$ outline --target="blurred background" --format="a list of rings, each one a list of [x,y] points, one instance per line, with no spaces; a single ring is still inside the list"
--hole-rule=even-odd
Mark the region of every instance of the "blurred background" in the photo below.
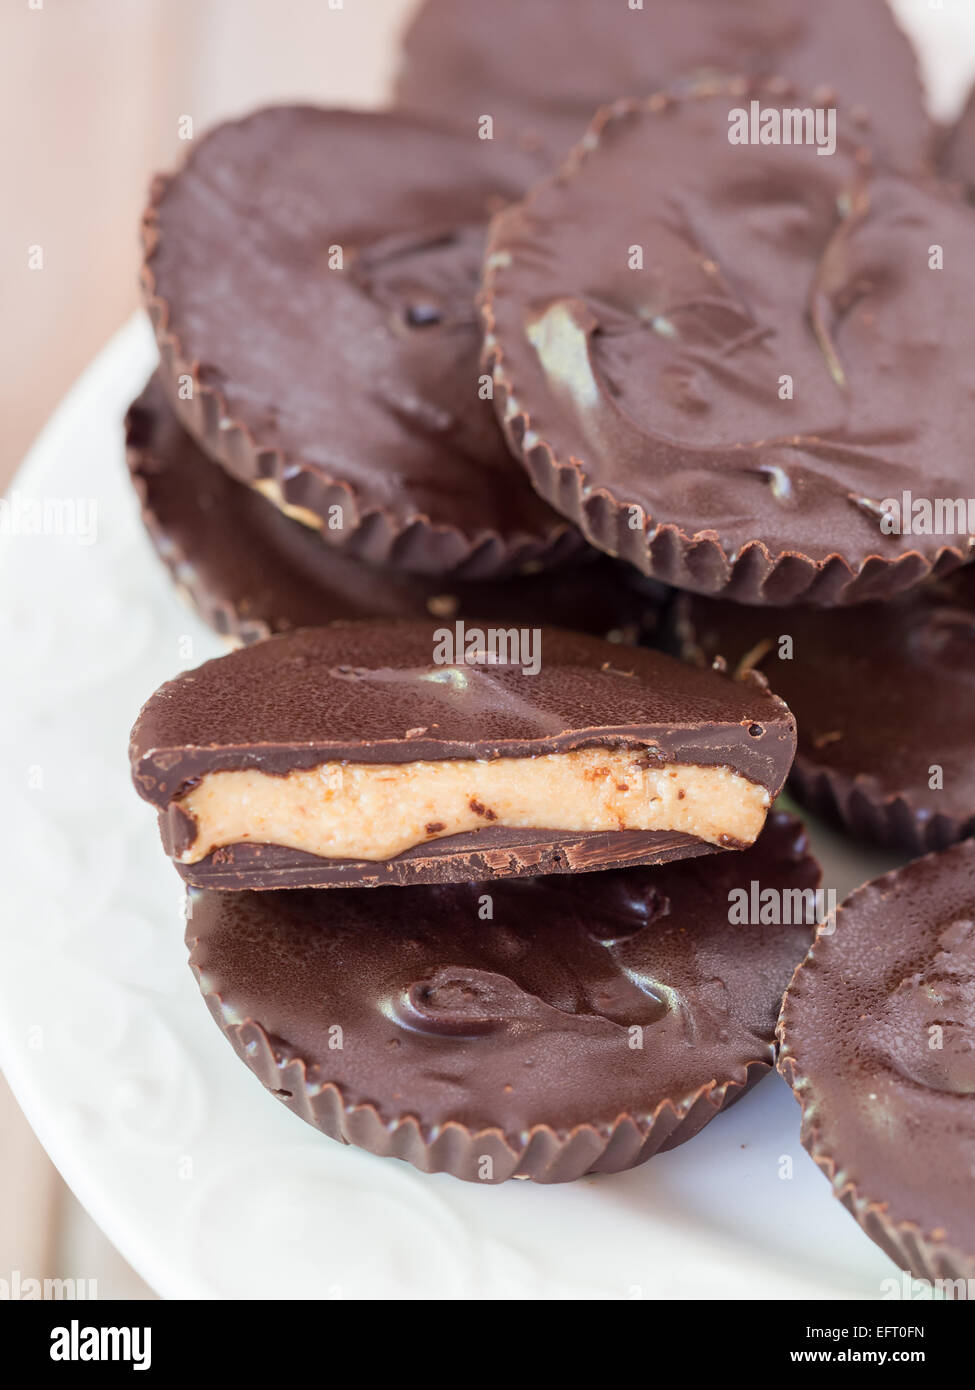
[[[0,304],[7,331],[0,341],[0,490],[4,489],[51,411],[83,368],[138,305],[139,218],[152,172],[175,165],[185,150],[178,136],[181,117],[192,116],[195,134],[219,120],[276,99],[305,99],[329,104],[378,105],[386,98],[399,35],[419,0],[2,0],[0,21]],[[0,1079],[0,1279],[16,1270],[35,1278],[81,1275],[97,1279],[100,1297],[152,1296],[70,1197]],[[904,25],[920,42],[922,69],[928,71],[930,51],[924,36],[935,36],[942,16],[975,18],[975,0],[891,0]],[[946,120],[957,110],[975,64],[972,47],[942,45],[941,78],[934,114]],[[43,271],[28,269],[28,247],[43,247]]]
[[[5,0],[0,7],[0,106],[3,136],[0,158],[0,304],[11,331],[0,345],[0,488],[4,487],[53,407],[81,370],[138,303],[139,219],[152,171],[171,167],[185,151],[177,129],[180,116],[192,115],[196,134],[214,122],[277,99],[303,99],[331,104],[374,105],[383,102],[394,64],[398,35],[417,0]],[[44,271],[28,269],[28,246],[43,246]]]
[[[49,414],[83,368],[138,305],[139,219],[151,173],[176,164],[185,149],[177,134],[181,116],[192,116],[195,134],[219,120],[278,99],[303,99],[331,104],[376,105],[384,101],[400,33],[417,0],[3,0],[0,12],[0,304],[8,332],[0,340],[0,489],[4,490]],[[56,1174],[0,1077],[0,1279],[14,1271],[38,1279],[79,1275],[97,1279],[100,1298],[153,1296],[82,1211]],[[28,269],[30,246],[43,247],[43,271]]]

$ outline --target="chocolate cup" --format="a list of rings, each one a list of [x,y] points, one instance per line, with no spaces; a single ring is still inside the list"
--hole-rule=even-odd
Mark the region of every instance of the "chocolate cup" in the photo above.
[[[805,607],[770,611],[687,595],[677,597],[663,644],[698,665],[721,661],[738,674],[757,669],[781,693],[797,718],[798,747],[787,786],[802,805],[861,840],[916,855],[943,849],[975,832],[975,723],[968,718],[965,689],[975,676],[975,566],[968,565],[942,581],[886,604],[870,604],[833,613]],[[778,640],[785,634],[792,639],[792,659],[778,659]],[[943,788],[930,788],[931,767],[943,768]]]
[[[759,674],[743,684],[691,667],[657,651],[620,645],[560,629],[542,628],[535,633],[536,669],[526,671],[514,650],[496,651],[499,660],[469,660],[461,638],[449,664],[442,646],[454,633],[430,619],[419,622],[368,622],[337,624],[283,634],[212,660],[164,685],[144,704],[131,735],[130,757],[134,786],[157,809],[164,848],[176,858],[195,845],[197,827],[186,808],[185,795],[210,773],[249,770],[274,779],[331,764],[377,765],[529,758],[589,749],[624,752],[635,772],[681,766],[732,772],[765,793],[760,802],[768,807],[785,782],[795,751],[794,717]],[[690,832],[504,827],[491,806],[469,801],[476,828],[440,836],[446,825],[427,825],[427,838],[392,858],[381,861],[321,858],[297,849],[275,850],[249,839],[213,849],[203,841],[200,862],[176,865],[189,882],[224,888],[321,887],[451,881],[546,872],[573,873],[638,861],[657,862],[739,845],[732,822],[705,840]]]
[[[652,644],[670,591],[593,550],[554,575],[546,571],[506,579],[450,582],[369,564],[323,542],[316,533],[285,516],[254,489],[237,482],[203,452],[179,422],[156,375],[126,416],[126,435],[129,470],[149,537],[178,589],[216,632],[245,644],[296,628],[371,617],[387,619],[437,617],[447,621],[479,619],[515,626],[567,626],[627,644]]]
[[[943,850],[975,833],[975,813],[961,819],[941,813],[929,814],[928,808],[921,804],[922,794],[911,792],[879,798],[868,777],[850,779],[836,772],[816,766],[798,754],[790,775],[789,790],[798,803],[825,821],[846,831],[855,838],[883,849],[902,851],[914,857]]]
[[[850,1214],[894,1262],[917,1278],[931,1281],[975,1279],[975,1221],[972,1216],[971,1175],[975,1152],[971,1035],[975,1020],[975,842],[969,840],[911,863],[857,889],[837,910],[833,932],[823,928],[786,990],[777,1030],[780,1072],[791,1085],[802,1110],[801,1140]],[[941,1049],[931,1049],[932,1025],[941,1028]]]
[[[812,14],[807,0],[647,0],[639,11],[622,0],[534,0],[424,0],[406,31],[394,91],[396,104],[411,111],[436,115],[472,130],[485,113],[492,114],[496,136],[539,143],[559,157],[582,136],[594,111],[621,96],[639,97],[685,79],[722,73],[783,78],[817,95],[817,105],[840,103],[892,166],[918,169],[931,159],[932,129],[925,110],[916,54],[885,0],[820,0]]]
[[[364,560],[418,573],[479,579],[561,564],[581,549],[578,534],[537,497],[508,451],[479,378],[480,331],[474,303],[487,220],[493,210],[520,196],[544,167],[537,156],[420,120],[383,113],[282,105],[219,126],[197,141],[182,169],[154,181],[143,221],[143,297],[158,341],[161,379],[183,424],[204,450],[239,481],[260,486],[275,504],[330,543]]]
[[[820,877],[798,822],[777,814],[752,849],[701,864],[613,872],[570,886],[561,879],[341,893],[191,894],[187,936],[192,966],[212,1015],[242,1060],[282,1104],[333,1139],[431,1171],[489,1184],[521,1176],[543,1183],[569,1181],[589,1173],[622,1171],[686,1141],[772,1069],[774,1020],[788,976],[809,945],[811,927],[733,927],[728,921],[728,891],[759,877],[767,886],[814,888]],[[486,894],[491,900],[491,921],[481,920]]]
[[[543,497],[577,526],[591,544],[678,588],[756,605],[812,604],[825,607],[888,599],[962,565],[975,539],[967,530],[936,537],[888,534],[880,528],[894,466],[905,488],[964,496],[969,482],[957,435],[944,436],[952,412],[930,405],[924,435],[902,400],[944,389],[945,376],[920,378],[906,345],[941,329],[923,317],[930,291],[887,263],[895,254],[883,238],[893,235],[902,260],[910,253],[905,228],[941,229],[946,242],[967,239],[969,211],[949,187],[879,171],[864,148],[842,138],[828,161],[800,146],[729,147],[727,116],[732,107],[809,105],[783,84],[721,80],[639,101],[622,100],[603,110],[560,170],[492,220],[481,300],[486,366],[495,379],[494,401],[512,448]],[[806,386],[807,401],[785,411],[769,378],[758,392],[739,389],[723,355],[738,341],[759,354],[763,330],[789,343],[791,369]],[[616,184],[643,164],[627,206],[634,237],[644,237],[647,268],[629,269],[625,234],[601,214]],[[840,351],[831,357],[791,298],[799,276],[829,324],[845,320]],[[746,234],[730,209],[741,209],[749,168],[761,186],[782,187],[787,219],[772,193],[753,215],[763,234]],[[888,271],[896,284],[888,305],[860,311],[837,267],[877,284]],[[663,193],[673,188],[705,224],[690,247],[669,222]],[[729,286],[736,273],[769,291],[760,311],[743,308]],[[883,324],[902,348],[898,361],[875,367]],[[959,315],[955,360],[964,355],[967,326]]]

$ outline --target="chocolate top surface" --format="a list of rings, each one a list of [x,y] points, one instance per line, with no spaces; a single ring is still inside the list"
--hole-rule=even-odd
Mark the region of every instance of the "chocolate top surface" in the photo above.
[[[975,321],[965,308],[975,293],[975,263],[970,256],[971,210],[948,189],[879,172],[845,138],[841,115],[836,153],[821,158],[813,145],[732,145],[728,113],[758,100],[763,109],[781,110],[783,98],[736,85],[624,108],[594,131],[593,146],[491,224],[485,314],[499,391],[495,397],[536,479],[548,468],[553,498],[576,490],[594,519],[602,499],[645,518],[648,546],[669,529],[684,537],[717,539],[729,562],[739,562],[751,545],[781,560],[779,589],[791,588],[789,556],[806,556],[820,566],[836,555],[853,571],[920,554],[923,572],[947,546],[967,553],[968,530],[937,536],[883,534],[883,502],[905,490],[929,499],[966,497],[971,490],[969,435],[975,410]],[[928,266],[934,246],[944,248],[944,269]],[[598,545],[597,520],[582,523]]]
[[[454,629],[431,622],[339,624],[285,634],[214,659],[162,686],[143,708],[132,735],[130,754],[137,790],[149,800],[164,806],[194,778],[219,769],[255,768],[274,774],[335,760],[378,763],[533,755],[590,746],[657,746],[661,760],[731,768],[773,792],[781,788],[794,754],[795,724],[787,708],[766,689],[760,677],[747,686],[649,650],[626,647],[558,629],[539,629],[535,638],[540,670],[523,675],[524,664],[474,664],[463,661],[468,645],[450,652],[444,641]],[[461,657],[457,664],[440,664],[436,655]]]
[[[303,1059],[311,1087],[334,1082],[348,1105],[372,1105],[388,1123],[405,1114],[416,1116],[426,1132],[453,1120],[476,1130],[498,1127],[512,1137],[539,1123],[561,1131],[580,1124],[611,1125],[626,1111],[639,1120],[669,1100],[680,1105],[708,1086],[744,1081],[749,1063],[771,1063],[774,1020],[790,972],[809,946],[810,928],[729,925],[729,891],[755,880],[777,889],[815,887],[819,874],[797,822],[776,815],[751,850],[706,861],[585,876],[570,883],[557,878],[329,893],[193,893],[187,938],[204,993],[219,996],[221,1017],[228,1029],[253,1020],[270,1036],[278,1057]],[[643,1047],[634,1047],[632,1029],[642,1029]],[[342,1047],[334,1046],[336,1024],[342,1031]]]
[[[395,95],[401,104],[473,126],[484,113],[493,113],[502,133],[539,139],[560,152],[582,135],[595,109],[621,96],[638,97],[660,90],[676,80],[713,72],[786,78],[816,94],[819,105],[838,99],[854,124],[898,166],[919,166],[930,152],[931,130],[924,110],[916,57],[909,41],[898,27],[885,0],[768,0],[646,0],[642,10],[631,9],[626,0],[529,0],[426,0],[406,35]]]
[[[964,185],[970,200],[975,199],[975,88],[973,88],[958,120],[949,132],[942,153],[942,169],[947,177],[958,180]]]
[[[667,596],[665,589],[628,566],[593,552],[591,561],[558,570],[480,581],[416,575],[368,563],[324,542],[316,532],[286,516],[253,489],[235,480],[201,450],[177,419],[157,376],[130,409],[127,421],[129,468],[141,499],[144,521],[159,555],[207,621],[220,631],[250,641],[281,631],[340,620],[437,618],[446,621],[480,618],[503,624],[569,626],[601,636],[615,635],[627,642],[650,639]]]
[[[146,293],[165,349],[175,341],[178,367],[195,372],[204,391],[216,392],[221,407],[217,433],[240,424],[250,444],[235,454],[234,467],[268,476],[265,451],[280,455],[276,475],[288,481],[288,502],[315,511],[324,496],[313,484],[336,481],[346,486],[360,517],[380,511],[392,527],[405,528],[419,517],[471,537],[525,535],[550,542],[566,525],[540,501],[510,457],[488,401],[479,396],[481,334],[475,308],[487,219],[522,193],[542,167],[536,158],[501,144],[391,114],[274,107],[223,125],[195,143],[185,164],[173,177],[157,181],[146,223]],[[307,476],[305,490],[293,479],[296,472]]]
[[[862,1201],[883,1204],[886,1221],[918,1223],[925,1236],[944,1240],[975,1257],[975,1205],[972,1201],[975,1133],[975,843],[967,841],[945,852],[921,859],[856,891],[838,911],[834,934],[821,936],[790,986],[782,1012],[782,1070],[795,1086],[804,1111],[804,1140],[818,1160],[836,1164],[836,1183],[853,1185]]]
[[[744,661],[760,671],[791,708],[797,720],[799,759],[859,784],[875,801],[903,795],[921,817],[948,816],[966,821],[975,815],[975,568],[969,566],[939,583],[887,604],[869,604],[832,612],[800,607],[765,610],[698,598],[682,599],[679,623],[687,655],[699,652],[707,662],[723,655],[732,671]],[[930,781],[934,764],[943,770],[943,788],[932,790]]]

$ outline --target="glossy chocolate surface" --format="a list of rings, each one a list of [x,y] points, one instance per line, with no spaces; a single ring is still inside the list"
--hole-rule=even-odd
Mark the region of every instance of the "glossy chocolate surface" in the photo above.
[[[282,635],[218,658],[165,684],[145,704],[131,736],[130,756],[135,789],[158,808],[164,848],[179,858],[195,839],[195,824],[180,800],[203,776],[220,771],[248,769],[275,776],[328,763],[395,764],[456,759],[524,758],[596,747],[631,750],[648,768],[676,764],[731,770],[774,796],[784,783],[796,748],[794,718],[759,675],[738,684],[713,671],[695,669],[660,652],[626,647],[558,629],[537,629],[538,671],[526,674],[523,656],[503,663],[470,663],[457,643],[453,665],[437,661],[438,649],[458,628],[423,622],[339,624]],[[586,871],[713,852],[715,845],[690,833],[663,831],[511,829],[486,818],[482,829],[432,838],[388,860],[344,860],[251,841],[219,847],[198,863],[177,865],[188,882],[221,889],[405,884]]]
[[[713,671],[695,669],[660,652],[630,648],[559,629],[539,630],[540,670],[528,675],[520,662],[440,664],[435,653],[451,626],[428,622],[338,624],[284,634],[213,660],[164,684],[146,703],[133,731],[130,752],[136,787],[145,798],[164,807],[192,780],[212,771],[251,768],[276,775],[338,759],[361,763],[402,763],[436,759],[522,757],[596,746],[646,748],[654,760],[729,768],[776,793],[785,777],[794,751],[794,718],[758,676],[750,683],[736,683]]]
[[[393,115],[296,106],[270,108],[219,127],[195,143],[183,168],[156,182],[145,220],[145,296],[160,344],[162,378],[186,428],[240,481],[260,481],[309,522],[320,521],[324,541],[352,547],[365,558],[436,575],[460,569],[469,577],[523,568],[573,548],[565,523],[541,502],[510,458],[479,377],[480,330],[474,305],[488,217],[521,194],[544,167],[537,159],[501,144]]]
[[[803,1142],[846,1195],[846,1204],[886,1250],[921,1277],[975,1277],[975,1205],[972,1201],[975,1131],[975,843],[967,841],[941,854],[928,856],[858,890],[838,910],[834,934],[821,936],[789,988],[782,1011],[780,1068],[793,1085],[803,1108]]]
[[[819,874],[797,822],[776,815],[750,851],[677,866],[621,871],[570,881],[560,878],[362,892],[242,894],[191,893],[188,934],[193,966],[214,1015],[240,1054],[289,1107],[334,1136],[406,1158],[420,1166],[493,1182],[518,1171],[544,1181],[565,1180],[591,1168],[624,1168],[688,1137],[771,1065],[773,1024],[787,979],[811,940],[809,926],[737,926],[729,924],[729,891],[754,879],[775,889],[815,887]],[[494,1156],[489,1174],[477,1169],[484,1153]]]
[[[801,98],[727,84],[621,108],[599,125],[565,168],[491,223],[484,303],[487,355],[496,379],[495,403],[537,487],[599,546],[680,587],[758,603],[836,603],[888,597],[968,555],[970,521],[949,512],[940,535],[888,533],[881,524],[890,498],[967,499],[972,490],[969,439],[975,420],[975,396],[965,377],[975,356],[975,321],[965,308],[975,293],[970,209],[952,190],[879,172],[840,130],[836,153],[822,158],[812,144],[729,144],[729,113],[756,102],[779,113]]]

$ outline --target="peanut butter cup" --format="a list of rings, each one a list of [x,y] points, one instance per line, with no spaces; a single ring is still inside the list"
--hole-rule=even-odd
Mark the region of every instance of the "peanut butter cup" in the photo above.
[[[478,363],[481,337],[475,306],[487,219],[497,209],[521,195],[540,170],[538,160],[505,145],[394,115],[293,106],[271,108],[219,127],[200,139],[177,174],[156,180],[144,222],[144,294],[160,347],[162,379],[186,429],[229,471],[328,542],[368,560],[426,573],[460,572],[474,578],[557,561],[578,544],[571,528],[539,499],[507,452]]]
[[[756,880],[776,892],[814,890],[820,875],[797,822],[776,814],[750,850],[704,861],[586,876],[340,892],[219,893],[190,890],[187,937],[192,965],[211,1012],[241,1058],[281,1103],[333,1138],[434,1171],[488,1184],[517,1176],[550,1183],[629,1168],[688,1139],[769,1071],[774,1062],[773,1031],[782,993],[812,934],[810,926],[732,925],[728,896]]]
[[[655,652],[550,628],[505,628],[427,623],[342,623],[290,633],[237,650],[168,682],[147,702],[133,731],[130,753],[136,790],[158,808],[163,842],[183,877],[198,886],[226,888],[369,886],[582,871],[655,862],[748,845],[755,840],[792,761],[796,739],[793,717],[757,674],[743,684]]]
[[[890,597],[956,565],[968,555],[972,534],[967,516],[945,509],[942,534],[916,534],[893,526],[890,492],[931,500],[965,499],[971,491],[970,438],[975,426],[975,392],[967,382],[975,356],[975,264],[969,254],[972,210],[950,189],[880,171],[840,128],[833,154],[817,143],[785,143],[815,135],[814,122],[792,120],[810,101],[776,87],[716,82],[687,93],[620,103],[599,118],[563,168],[491,223],[483,301],[487,362],[495,374],[495,405],[537,488],[599,547],[678,587],[754,603],[830,605]],[[757,104],[781,143],[765,143],[751,116]]]
[[[793,1087],[802,1109],[802,1142],[833,1184],[835,1193],[872,1239],[901,1267],[926,1280],[975,1280],[975,911],[975,842],[969,841],[919,860],[855,891],[837,911],[833,933],[822,931],[786,992],[778,1029],[781,1071]]]
[[[379,618],[487,619],[496,624],[567,626],[624,643],[655,642],[670,590],[593,550],[553,573],[546,571],[496,579],[468,580],[418,575],[369,563],[321,542],[315,532],[286,516],[252,488],[237,482],[201,450],[180,424],[155,377],[127,414],[127,450],[130,473],[141,502],[145,528],[178,589],[217,632],[246,643],[283,631],[341,620]]]

